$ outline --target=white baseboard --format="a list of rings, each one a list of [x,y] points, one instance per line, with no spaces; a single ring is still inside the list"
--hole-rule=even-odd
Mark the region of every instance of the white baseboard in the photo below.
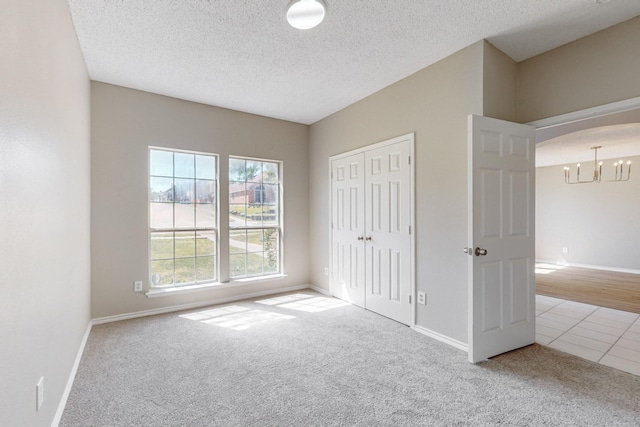
[[[178,305],[167,307],[117,315],[92,319],[92,324],[95,325],[143,317],[180,311],[209,306],[222,304],[270,295],[287,292],[290,292],[309,288],[318,290],[307,284],[252,293],[248,293],[226,298],[221,298],[193,303]]]
[[[618,272],[634,274],[640,274],[640,270],[602,266],[584,264],[572,263],[565,263],[567,262],[559,263],[558,261],[542,260],[536,260],[536,263],[543,263],[556,265],[563,266],[567,266],[598,270]]]
[[[467,344],[454,339],[423,327],[418,325],[414,325],[414,330],[424,335],[425,335],[463,351],[468,352],[468,346]]]
[[[601,266],[588,265],[582,264],[578,264],[570,263],[567,265],[571,266],[583,268],[600,270],[618,272],[634,274],[640,274],[640,270],[639,270],[620,268]]]
[[[309,285],[308,288],[313,290],[326,296],[331,297],[332,297],[332,294],[327,290],[313,285]]]
[[[77,352],[76,357],[60,401],[52,423],[52,427],[57,427],[60,422],[75,379],[76,374],[82,357],[86,344],[92,328],[92,323],[90,320],[80,345]]]

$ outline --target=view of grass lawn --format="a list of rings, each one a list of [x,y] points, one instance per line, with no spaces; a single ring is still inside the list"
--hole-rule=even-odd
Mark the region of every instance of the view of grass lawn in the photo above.
[[[215,280],[216,276],[216,269],[215,271],[216,259],[215,255],[214,256],[200,257],[182,258],[163,260],[156,260],[151,262],[151,273],[160,275],[160,280],[158,286],[187,283],[191,283]],[[174,273],[175,275],[175,283],[174,280]]]
[[[239,277],[278,273],[277,254],[274,250],[273,252],[245,253],[230,254],[231,277]]]
[[[246,224],[249,225],[276,225],[278,222],[278,212],[277,207],[270,205],[259,205],[231,204],[229,214],[230,225]]]
[[[276,237],[273,232],[268,232],[273,229],[240,229],[238,230],[230,229],[230,253],[251,252],[260,252],[264,250],[271,250],[275,247],[277,242]],[[267,234],[266,239],[266,246],[264,245],[265,241],[265,234]]]
[[[231,277],[237,277],[277,273],[279,270],[278,251],[278,236],[277,229],[273,228],[251,230],[253,229],[230,230],[230,257]]]
[[[238,216],[257,215],[262,215],[262,206],[248,206],[244,204],[234,204],[230,206],[230,212]]]
[[[152,234],[151,243],[151,274],[160,274],[160,281],[157,285],[167,285],[198,282],[216,279],[215,263],[215,236],[213,232],[202,233],[192,232],[158,232]],[[277,229],[230,230],[230,269],[231,277],[250,276],[275,273],[279,271],[277,245],[278,236]]]
[[[176,284],[198,282],[216,279],[215,262],[215,232],[202,233],[190,232],[175,232],[175,240],[173,232],[152,233],[151,242],[151,274],[158,274],[160,278],[159,285],[169,285],[174,283],[174,273]]]

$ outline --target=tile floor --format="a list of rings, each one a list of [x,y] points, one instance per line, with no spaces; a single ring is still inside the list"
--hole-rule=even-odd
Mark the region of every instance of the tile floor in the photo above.
[[[536,295],[536,342],[543,345],[640,376],[640,314],[633,313],[540,295]]]

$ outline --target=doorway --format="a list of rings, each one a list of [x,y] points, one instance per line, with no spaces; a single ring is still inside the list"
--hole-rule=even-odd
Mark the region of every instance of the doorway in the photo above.
[[[640,156],[640,98],[636,98],[530,123],[536,127],[536,177],[536,249],[538,290],[540,294],[616,309],[633,309],[627,302],[640,297],[640,291],[634,296],[625,291],[625,282],[640,283],[640,264],[635,254],[640,232],[636,216],[640,209],[640,188],[634,180],[634,173],[628,182],[629,162],[634,170]],[[580,185],[573,185],[577,179],[577,163],[581,163]],[[603,166],[595,164],[593,147],[599,147],[597,155]],[[624,169],[613,165],[624,159]],[[592,177],[597,166],[599,174],[595,182]],[[569,174],[569,185],[562,179],[565,173]]]

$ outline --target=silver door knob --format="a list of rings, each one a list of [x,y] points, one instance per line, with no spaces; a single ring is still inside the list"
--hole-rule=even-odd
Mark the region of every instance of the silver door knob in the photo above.
[[[368,236],[364,239],[367,241],[371,241],[373,239],[369,236]]]
[[[482,248],[476,247],[475,250],[475,255],[478,256],[483,256],[487,255],[487,250]]]
[[[362,236],[358,236],[358,238],[356,238],[360,241],[363,241],[364,239],[364,237]]]

